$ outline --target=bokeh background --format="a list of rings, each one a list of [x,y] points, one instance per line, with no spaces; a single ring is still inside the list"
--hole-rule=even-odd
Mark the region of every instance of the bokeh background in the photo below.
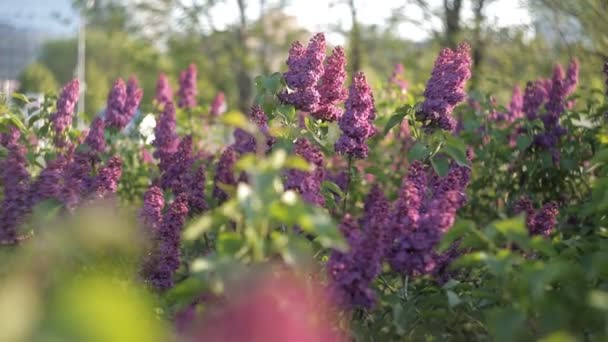
[[[506,100],[514,83],[524,87],[530,77],[549,76],[553,61],[564,62],[575,56],[582,61],[581,90],[602,86],[601,69],[608,41],[603,32],[608,32],[608,4],[600,0],[277,0],[0,0],[0,86],[6,91],[18,90],[32,95],[55,90],[75,76],[86,81],[79,110],[91,116],[103,109],[106,96],[114,78],[136,74],[145,90],[144,102],[149,104],[159,70],[175,78],[191,61],[199,68],[200,103],[209,103],[219,91],[225,91],[230,108],[245,110],[251,102],[253,76],[283,70],[289,44],[296,39],[307,40],[314,32],[325,31],[331,44],[345,46],[348,52],[349,70],[364,70],[375,85],[387,81],[396,63],[405,65],[405,77],[411,86],[423,83],[428,77],[435,56],[441,47],[454,45],[461,40],[467,40],[473,45],[474,69],[469,91],[477,89],[492,93],[500,100]]]

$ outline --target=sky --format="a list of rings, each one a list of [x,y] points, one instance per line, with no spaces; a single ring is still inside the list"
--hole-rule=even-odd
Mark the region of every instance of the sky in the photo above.
[[[75,31],[77,23],[77,18],[70,6],[71,0],[0,0],[0,22],[8,22],[21,27],[27,27],[44,30],[51,34],[68,34]],[[305,28],[312,32],[327,31],[330,25],[338,25],[346,30],[351,26],[349,10],[345,5],[330,6],[335,0],[291,0],[285,11],[289,14],[297,18],[297,22]],[[489,21],[497,26],[522,25],[529,24],[531,20],[528,10],[520,4],[521,0],[497,0],[489,5],[486,11]],[[361,22],[365,24],[383,24],[391,14],[392,10],[405,3],[407,0],[357,0],[358,12]],[[426,39],[430,29],[440,27],[441,23],[437,20],[421,26],[410,23],[401,24],[398,29],[402,37],[417,41]],[[228,0],[215,7],[213,14],[215,22],[220,27],[228,25],[237,19],[238,11],[235,0]],[[404,14],[415,19],[422,19],[422,12],[415,6],[409,6],[404,9]],[[249,1],[248,14],[250,20],[255,18],[259,14],[258,0]],[[328,34],[328,39],[335,44],[343,44],[343,37],[336,34]],[[437,6],[441,5],[441,0],[431,0]],[[467,7],[464,11],[468,16],[471,12]],[[271,4],[274,0],[266,0]]]
[[[338,25],[348,30],[351,24],[349,8],[344,5],[332,6],[331,2],[339,2],[334,0],[291,0],[291,4],[285,9],[286,13],[297,18],[298,23],[310,31],[326,31],[329,24]],[[500,27],[516,25],[530,25],[531,17],[527,8],[521,4],[521,0],[497,0],[488,6],[486,12],[489,22]],[[407,0],[357,0],[359,20],[364,24],[383,24],[391,16],[392,10],[404,4]],[[441,22],[437,20],[422,26],[411,23],[400,24],[399,32],[402,37],[416,41],[420,41],[428,38],[431,29],[440,27]],[[214,16],[217,24],[228,24],[234,21],[238,13],[235,1],[229,1],[215,9]],[[421,21],[423,13],[418,7],[411,5],[404,9],[404,15]],[[248,10],[249,17],[254,17],[260,11],[254,0]],[[335,44],[343,44],[343,37],[336,35],[329,35],[328,39]],[[466,19],[470,19],[470,8],[466,7],[463,13]],[[442,2],[441,0],[431,0],[431,5],[440,6]],[[465,5],[470,4],[466,0]]]

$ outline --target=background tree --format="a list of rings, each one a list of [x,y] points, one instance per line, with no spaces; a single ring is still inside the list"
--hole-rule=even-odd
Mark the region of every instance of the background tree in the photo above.
[[[20,91],[26,93],[32,92],[35,93],[52,93],[58,91],[58,84],[52,72],[44,65],[40,63],[32,63],[22,73],[19,78],[20,87]]]

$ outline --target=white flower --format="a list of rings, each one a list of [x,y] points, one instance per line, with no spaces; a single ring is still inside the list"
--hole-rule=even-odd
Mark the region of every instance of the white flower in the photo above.
[[[154,140],[155,136],[154,135],[154,130],[156,126],[156,121],[154,116],[152,113],[148,113],[142,120],[139,126],[139,132],[143,137],[145,140],[145,144],[151,144]]]

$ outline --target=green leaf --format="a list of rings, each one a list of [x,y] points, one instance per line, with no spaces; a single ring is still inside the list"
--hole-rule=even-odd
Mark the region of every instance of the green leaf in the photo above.
[[[411,163],[412,162],[416,160],[421,160],[425,158],[429,155],[430,152],[426,145],[420,142],[417,142],[408,152],[408,159]]]
[[[441,177],[445,177],[447,174],[449,170],[449,161],[446,159],[439,156],[433,156],[431,159],[431,163],[436,173]]]
[[[11,96],[12,98],[20,101],[25,104],[31,103],[30,102],[26,95],[21,93],[19,93],[15,92],[11,94]]]
[[[521,151],[525,150],[526,149],[531,145],[532,141],[532,140],[529,136],[525,135],[520,135],[519,137],[518,135],[516,142],[517,148]]]
[[[289,169],[293,169],[301,171],[310,172],[311,170],[311,166],[306,160],[299,156],[293,155],[289,156],[285,159],[284,167]]]
[[[524,327],[525,319],[526,319],[525,315],[521,312],[512,308],[507,308],[501,309],[497,308],[492,310],[488,314],[488,327],[493,336],[494,340],[498,342],[507,342],[521,340],[518,335]]]
[[[334,193],[340,197],[343,197],[343,192],[342,190],[338,185],[333,182],[328,181],[324,181],[322,184],[322,188],[330,191]]]
[[[217,243],[217,251],[219,255],[234,256],[244,246],[244,242],[240,234],[233,232],[223,232],[218,236]]]
[[[467,166],[468,164],[468,160],[466,156],[466,152],[454,146],[450,145],[445,145],[442,149],[441,151],[449,155],[458,165],[463,166]]]
[[[491,225],[493,227],[502,234],[508,239],[522,245],[519,247],[524,247],[523,245],[529,245],[528,232],[526,228],[524,216],[522,215],[516,217],[492,222]]]
[[[231,126],[237,127],[248,131],[250,130],[250,126],[248,119],[242,114],[238,112],[234,111],[231,111],[221,116],[221,121],[225,124]]]
[[[194,240],[199,238],[203,234],[211,230],[214,224],[213,217],[209,215],[205,215],[195,220],[188,225],[185,229],[183,235],[185,240]]]
[[[10,113],[5,113],[6,116],[8,116],[9,121],[22,132],[24,132],[27,130],[25,126],[22,122],[21,119],[12,113],[8,112]]]
[[[462,301],[458,295],[453,291],[451,290],[447,290],[446,293],[448,301],[449,307],[452,308],[462,303]]]
[[[289,122],[293,122],[296,116],[296,111],[294,107],[290,105],[279,105],[276,110],[278,112],[282,114]]]
[[[403,111],[405,112],[398,112],[392,115],[389,119],[385,126],[383,133],[383,136],[386,136],[391,129],[396,126],[401,124],[402,121],[406,115],[407,112]]]
[[[266,77],[262,78],[263,85],[265,89],[266,92],[270,94],[277,94],[279,91],[282,85],[282,75],[279,73],[275,73],[271,75]]]
[[[475,222],[468,220],[458,220],[453,226],[450,230],[448,230],[442,239],[436,250],[441,253],[445,251],[457,240],[468,234],[471,230],[475,228]]]
[[[588,300],[588,302],[590,306],[604,311],[608,311],[608,292],[604,291],[596,290],[594,290],[589,293]]]

